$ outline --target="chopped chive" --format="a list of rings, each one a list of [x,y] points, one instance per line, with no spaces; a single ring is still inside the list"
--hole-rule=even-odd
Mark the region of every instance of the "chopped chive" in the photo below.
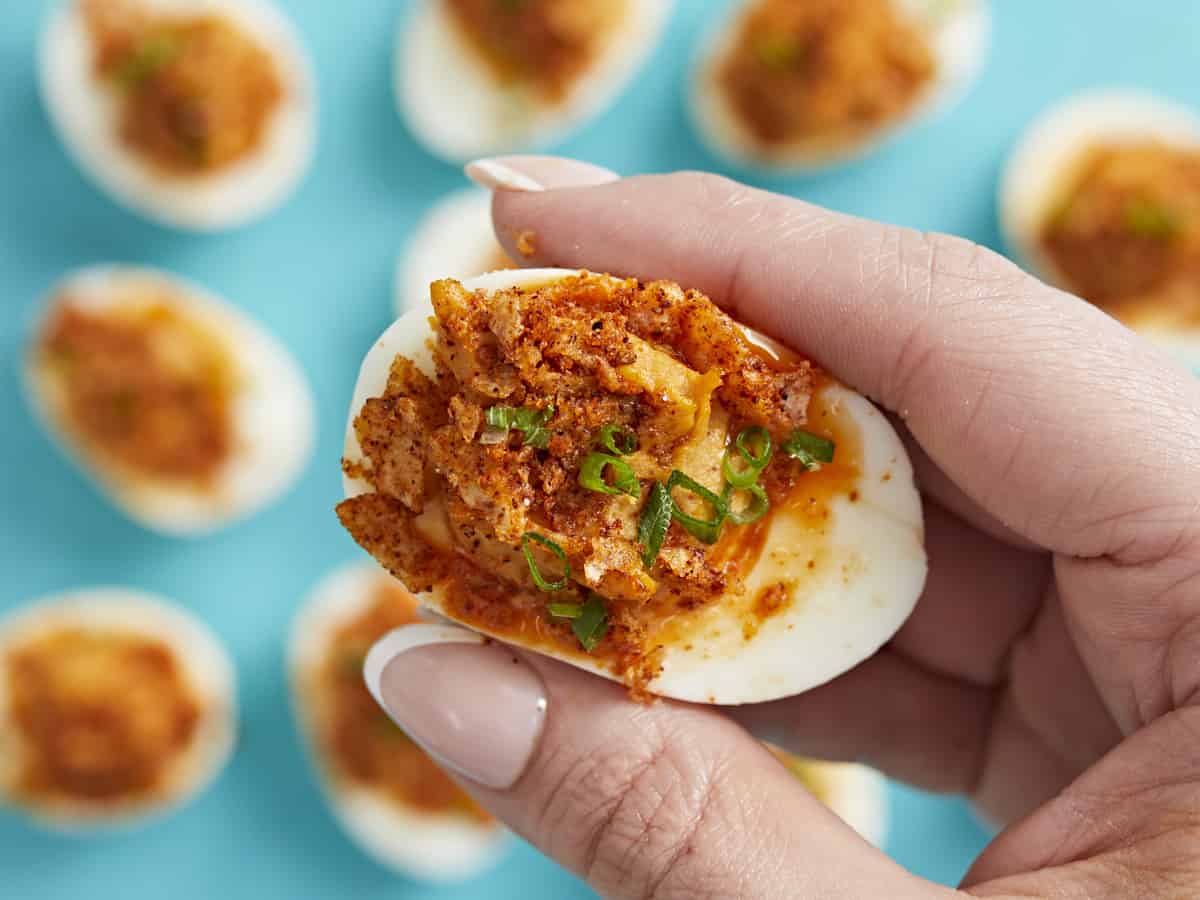
[[[820,464],[833,462],[836,444],[832,441],[804,431],[797,429],[783,445],[782,449],[789,456],[799,461],[810,471],[814,471],[820,468]]]
[[[602,446],[615,456],[625,456],[634,453],[638,448],[638,439],[636,433],[629,429],[616,424],[608,424],[601,429],[598,440]]]
[[[596,492],[611,495],[624,494],[637,497],[640,492],[640,484],[631,467],[620,458],[606,454],[594,452],[589,454],[582,462],[578,478],[579,485]],[[605,479],[605,469],[612,471],[612,484]]]
[[[739,433],[732,448],[727,449],[722,462],[722,471],[726,481],[737,488],[747,488],[756,483],[761,472],[770,462],[773,451],[773,442],[770,434],[765,428],[754,426]],[[734,468],[735,454],[745,464],[743,469]],[[750,448],[751,443],[758,443],[759,451],[756,455]]]
[[[541,591],[554,592],[566,588],[570,581],[571,569],[569,561],[565,552],[558,544],[539,534],[532,532],[528,532],[521,538],[521,547],[535,583]],[[530,544],[535,542],[550,550],[562,563],[564,568],[562,577],[555,581],[547,581],[541,573],[533,556]]]
[[[507,431],[515,430],[523,432],[525,445],[543,449],[548,445],[551,435],[550,431],[545,427],[555,414],[555,408],[552,404],[543,409],[528,407],[508,407],[498,406],[489,408],[485,414],[485,420],[490,427]]]
[[[674,504],[669,492],[662,482],[656,482],[652,488],[639,520],[637,539],[643,549],[642,562],[647,569],[652,568],[659,554],[671,521]]]
[[[1128,203],[1124,210],[1124,220],[1127,229],[1137,236],[1160,240],[1169,240],[1176,236],[1179,230],[1178,219],[1164,206],[1146,198],[1135,198]]]
[[[583,605],[575,603],[552,603],[547,605],[547,609],[551,615],[557,618],[572,619],[577,619],[581,617],[583,613]]]
[[[134,88],[155,74],[178,54],[180,49],[176,40],[165,34],[151,35],[140,43],[129,57],[122,61],[116,72],[115,77],[120,84],[128,88]]]
[[[727,483],[737,488],[747,488],[756,483],[760,473],[751,467],[746,467],[739,470],[734,468],[734,455],[732,451],[727,450],[722,461],[722,473]]]
[[[770,501],[764,488],[756,483],[743,487],[738,487],[731,484],[726,486],[724,497],[727,507],[729,520],[736,525],[745,525],[754,523],[763,517],[768,511],[770,507]],[[737,490],[743,490],[750,494],[752,499],[747,507],[740,512],[734,509],[732,502],[733,496]]]
[[[735,446],[738,453],[746,464],[759,472],[768,465],[771,459],[773,451],[773,444],[771,434],[766,428],[759,426],[754,426],[745,429],[739,433],[735,441]],[[750,443],[757,443],[760,449],[756,456],[749,448]]]
[[[793,34],[782,32],[773,32],[762,36],[754,45],[754,53],[761,64],[774,71],[782,71],[795,67],[803,58],[803,49]]]
[[[596,647],[606,634],[608,627],[608,619],[603,600],[598,594],[591,593],[582,608],[580,616],[572,621],[572,630],[586,652],[590,652]]]
[[[681,487],[703,500],[712,508],[713,517],[707,520],[694,517],[684,512],[672,498],[672,518],[696,538],[707,544],[713,544],[718,540],[721,528],[728,514],[727,508],[723,499],[679,470],[674,470],[666,483],[669,496],[675,487]]]
[[[376,732],[382,736],[393,739],[399,739],[410,740],[406,732],[388,715],[382,712],[372,721]]]

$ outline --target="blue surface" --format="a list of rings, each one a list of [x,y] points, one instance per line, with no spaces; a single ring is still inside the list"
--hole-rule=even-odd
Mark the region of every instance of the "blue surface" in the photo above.
[[[42,836],[14,817],[0,815],[0,898],[162,898],[314,898],[586,896],[587,891],[525,847],[485,882],[441,892],[399,882],[358,855],[328,818],[301,756],[287,706],[281,640],[296,603],[320,575],[357,552],[331,515],[340,487],[337,462],[347,401],[360,357],[389,320],[391,267],[405,235],[427,204],[462,181],[454,169],[429,159],[410,140],[393,111],[390,76],[393,29],[403,4],[373,0],[292,0],[286,2],[315,53],[323,107],[319,153],[313,174],[284,210],[257,226],[229,235],[195,238],[144,224],[96,192],[70,164],[49,130],[36,95],[32,46],[45,5],[27,0],[7,4],[0,39],[0,379],[0,610],[65,587],[121,582],[171,595],[209,620],[228,643],[239,665],[245,729],[236,758],[212,792],[168,822],[136,835],[83,842]],[[39,295],[66,269],[107,259],[151,263],[191,276],[244,305],[288,343],[312,377],[322,424],[315,460],[300,486],[273,509],[219,536],[187,543],[154,538],[120,518],[53,452],[20,401],[16,376],[24,323]],[[999,242],[992,193],[1003,155],[1029,118],[1048,102],[1079,88],[1119,83],[1145,86],[1200,106],[1194,49],[1200,45],[1200,8],[1187,0],[1129,3],[1122,0],[1002,0],[997,6],[993,54],[978,88],[954,114],[906,136],[872,159],[820,178],[764,181],[767,186],[848,211],[928,229],[955,231],[994,246]],[[682,0],[670,34],[633,94],[560,149],[626,172],[719,167],[693,140],[682,112],[683,65],[717,3]],[[961,803],[894,789],[894,826],[889,850],[915,872],[948,883],[957,879],[986,840]]]

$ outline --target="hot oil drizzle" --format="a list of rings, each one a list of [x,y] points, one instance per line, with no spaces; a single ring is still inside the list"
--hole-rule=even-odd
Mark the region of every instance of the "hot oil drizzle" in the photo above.
[[[775,472],[768,469],[764,480],[770,502],[769,512],[756,522],[746,526],[726,529],[714,551],[714,563],[735,562],[739,574],[746,575],[760,560],[773,524],[783,515],[802,517],[809,532],[822,533],[829,519],[831,500],[842,495],[855,501],[862,465],[862,438],[858,428],[827,400],[823,391],[819,390],[813,397],[806,431],[835,442],[834,461],[815,471],[804,472],[797,467],[788,466],[789,474],[778,476],[779,464],[774,462]]]
[[[438,583],[446,615],[501,638],[562,656],[586,659],[619,675],[662,648],[702,646],[722,637],[723,629],[736,627],[743,640],[753,640],[764,622],[788,610],[802,594],[805,582],[823,576],[825,568],[833,563],[825,546],[835,499],[856,501],[863,460],[862,436],[856,424],[819,388],[812,398],[806,430],[836,443],[835,460],[810,473],[782,458],[771,464],[763,478],[772,506],[760,521],[744,526],[726,525],[710,559],[717,565],[731,564],[736,575],[744,579],[761,564],[771,573],[764,583],[748,587],[743,593],[693,611],[682,611],[668,603],[654,604],[655,618],[662,617],[648,642],[636,638],[618,626],[590,655],[581,650],[568,622],[554,619],[545,610],[545,596],[511,586],[452,550],[444,550],[447,575]],[[785,518],[800,523],[806,540],[766,550],[773,527]]]
[[[812,400],[805,430],[836,442],[834,461],[811,473],[780,459],[769,466],[762,479],[770,500],[770,511],[755,523],[739,527],[726,527],[712,554],[714,564],[731,564],[739,577],[746,578],[760,567],[770,575],[760,584],[749,584],[743,594],[690,615],[675,616],[656,633],[657,642],[671,647],[700,643],[696,635],[703,634],[708,641],[719,639],[734,609],[741,636],[747,641],[756,636],[763,622],[787,610],[803,593],[803,586],[809,580],[823,576],[825,567],[832,563],[826,546],[834,500],[841,498],[857,502],[863,457],[861,429],[819,387]],[[800,525],[805,539],[766,549],[773,529],[785,519]]]

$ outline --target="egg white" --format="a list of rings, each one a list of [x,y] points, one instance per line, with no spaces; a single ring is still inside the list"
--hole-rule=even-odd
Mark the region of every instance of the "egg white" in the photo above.
[[[391,576],[371,561],[347,564],[331,573],[316,586],[293,622],[289,644],[288,661],[294,713],[324,794],[339,823],[352,841],[377,862],[398,872],[427,881],[442,882],[466,879],[498,861],[511,842],[503,827],[482,825],[458,815],[438,815],[402,806],[377,792],[337,777],[322,750],[319,737],[323,697],[314,685],[327,657],[329,645],[337,630],[365,613],[373,601],[373,589],[380,579],[392,580]]]
[[[702,44],[694,64],[689,93],[688,108],[696,133],[711,152],[734,166],[796,174],[813,173],[865,157],[902,132],[947,111],[965,97],[982,70],[987,56],[991,32],[991,12],[988,0],[896,0],[901,12],[920,25],[938,64],[933,83],[902,117],[884,124],[874,132],[850,143],[834,138],[815,137],[785,145],[764,145],[744,124],[719,84],[719,67],[734,48],[740,22],[752,0],[738,3],[730,15],[717,24]]]
[[[857,503],[839,495],[830,501],[830,524],[825,538],[814,544],[814,538],[785,515],[775,518],[760,562],[745,581],[748,594],[796,572],[800,548],[821,556],[822,564],[804,576],[788,608],[764,621],[752,639],[743,634],[740,617],[731,617],[721,605],[705,608],[695,619],[687,642],[665,648],[662,673],[647,686],[651,692],[676,699],[713,704],[755,703],[797,694],[828,681],[872,655],[898,630],[915,606],[926,576],[922,510],[907,453],[888,421],[866,399],[842,386],[826,388],[821,401],[854,423],[861,435],[862,461]],[[384,333],[365,357],[351,405],[344,450],[346,460],[364,459],[352,422],[367,399],[383,394],[393,357],[404,354],[429,375],[434,369],[429,348],[431,301],[399,319]],[[513,286],[536,287],[578,274],[570,270],[544,269],[493,272],[464,283],[468,290],[498,290]],[[555,651],[553,655],[573,665],[608,678],[614,677],[581,649],[576,653]],[[453,620],[438,587],[420,597],[424,604]],[[345,477],[345,494],[349,498],[373,490],[366,481]],[[784,564],[771,563],[774,548],[786,559]]]
[[[1200,113],[1148,93],[1125,88],[1082,93],[1048,109],[1029,126],[1010,156],[1000,183],[998,203],[1002,230],[1007,246],[1020,264],[1041,277],[1060,286],[1067,281],[1043,248],[1039,239],[1043,227],[1091,149],[1098,144],[1140,142],[1154,139],[1173,146],[1195,150],[1200,147]],[[1200,328],[1180,328],[1167,321],[1156,320],[1151,310],[1131,326],[1190,366],[1200,368]]]
[[[217,13],[229,19],[271,54],[285,91],[260,145],[250,156],[216,172],[195,177],[162,174],[125,146],[119,137],[120,96],[93,75],[92,43],[76,0],[65,0],[51,12],[44,26],[39,49],[39,79],[42,98],[52,124],[68,152],[88,177],[120,204],[160,224],[193,231],[214,231],[242,226],[265,215],[283,203],[296,188],[309,168],[316,138],[317,98],[312,64],[296,30],[280,7],[270,0],[137,0],[146,9],[166,15],[190,16]]]
[[[128,828],[146,823],[174,811],[204,791],[220,775],[234,748],[237,726],[234,665],[219,640],[205,624],[167,599],[127,588],[100,588],[68,592],[40,600],[0,617],[0,674],[10,650],[64,627],[80,627],[162,641],[171,650],[189,686],[206,709],[191,744],[170,770],[162,797],[151,804],[113,807],[79,801],[43,801],[34,806],[9,795],[23,768],[25,750],[21,736],[11,721],[7,677],[0,677],[0,804],[13,803],[44,829],[69,835]]]
[[[628,17],[561,103],[550,107],[522,88],[502,86],[463,35],[440,0],[420,0],[398,33],[395,55],[394,78],[398,109],[414,137],[432,154],[449,162],[460,163],[495,153],[543,146],[554,143],[602,112],[616,99],[652,52],[670,16],[674,0],[631,0]]]
[[[261,326],[221,298],[162,270],[105,264],[75,271],[52,288],[32,330],[24,371],[25,395],[32,411],[55,442],[123,513],[149,530],[172,536],[204,534],[249,516],[281,496],[298,478],[309,458],[314,439],[315,410],[306,377],[287,349]],[[120,305],[127,289],[138,295],[146,288],[160,289],[174,307],[221,339],[238,374],[232,406],[234,440],[229,457],[209,490],[120,473],[94,455],[71,434],[57,377],[38,359],[37,344],[42,327],[64,298],[86,309],[100,310]]]
[[[394,303],[396,314],[401,315],[424,304],[427,300],[430,284],[439,278],[452,277],[463,279],[472,278],[489,270],[502,248],[495,236],[491,219],[491,193],[478,189],[466,189],[450,193],[432,207],[417,226],[406,247],[398,259],[395,278]]]

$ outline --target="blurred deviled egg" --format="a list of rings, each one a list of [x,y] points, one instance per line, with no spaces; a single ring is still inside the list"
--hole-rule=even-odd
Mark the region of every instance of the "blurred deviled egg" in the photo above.
[[[158,270],[104,265],[77,271],[56,285],[43,308],[26,358],[25,379],[29,403],[47,429],[124,513],[150,530],[178,535],[211,531],[262,508],[292,484],[308,459],[314,428],[313,405],[306,379],[286,349],[247,316],[199,288]]]
[[[616,98],[654,48],[670,14],[673,0],[420,0],[398,37],[395,82],[399,108],[414,136],[434,155],[454,163],[489,154],[551,143],[604,110]]]
[[[273,210],[293,191],[309,166],[316,132],[316,101],[314,81],[308,55],[287,16],[270,0],[67,0],[48,17],[40,47],[40,88],[51,120],[68,150],[85,172],[118,201],[160,223],[190,230],[215,230],[242,225]]]
[[[887,832],[886,780],[876,771],[860,764],[830,762],[796,756],[769,745],[772,752],[803,785],[811,793],[866,839],[877,846],[883,847]]]
[[[467,189],[451,193],[432,207],[416,228],[397,264],[394,301],[397,316],[427,305],[430,284],[442,277],[453,277],[466,280],[492,271],[515,268],[514,264],[496,238],[491,221],[491,193],[478,189]]]
[[[197,620],[162,599],[122,588],[75,592],[36,603],[0,618],[0,805],[12,805],[52,831],[78,832],[131,824],[171,811],[198,794],[216,778],[230,756],[236,731],[234,676],[231,662],[213,634]]]
[[[417,620],[417,600],[376,564],[364,561],[339,568],[316,587],[293,625],[289,655],[295,712],[330,805],[350,838],[373,859],[403,874],[432,881],[465,879],[499,859],[508,834],[467,796],[379,707],[364,684],[363,667],[369,648],[388,632]]]
[[[1053,108],[1032,125],[1011,158],[1001,187],[1000,208],[1005,239],[1022,263],[1046,279],[1085,298],[1129,326],[1173,350],[1193,365],[1200,365],[1200,114],[1145,93],[1116,90],[1082,95]]]
[[[984,0],[751,0],[739,4],[701,49],[691,88],[690,112],[700,136],[713,152],[735,163],[793,172],[813,171],[865,155],[903,127],[946,107],[964,95],[983,65],[990,34],[990,11]]]

